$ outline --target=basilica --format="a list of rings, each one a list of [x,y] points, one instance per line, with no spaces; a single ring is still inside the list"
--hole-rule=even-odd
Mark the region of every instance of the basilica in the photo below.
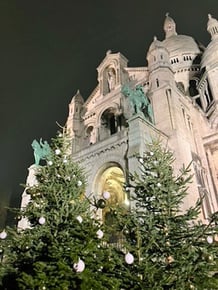
[[[97,68],[97,78],[98,84],[86,101],[78,90],[69,105],[69,113],[66,124],[67,129],[72,138],[72,155],[74,160],[79,162],[86,172],[88,181],[87,194],[93,194],[98,197],[105,191],[110,192],[111,203],[118,203],[129,207],[129,199],[127,193],[123,191],[122,183],[128,179],[128,172],[138,171],[138,163],[134,156],[136,152],[142,155],[146,148],[146,143],[153,138],[158,138],[174,153],[175,159],[174,168],[176,174],[183,165],[187,165],[191,162],[191,168],[193,175],[193,181],[189,188],[189,194],[185,200],[183,207],[191,206],[200,197],[204,197],[202,208],[202,217],[206,219],[210,214],[218,210],[218,21],[210,15],[208,15],[207,29],[212,39],[206,48],[191,36],[177,34],[175,21],[167,14],[163,26],[165,38],[159,41],[155,36],[147,52],[147,66],[135,67],[128,67],[128,59],[121,53],[107,52],[104,58]]]

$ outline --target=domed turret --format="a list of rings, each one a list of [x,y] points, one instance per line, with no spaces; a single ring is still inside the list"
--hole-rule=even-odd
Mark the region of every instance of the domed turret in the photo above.
[[[71,135],[79,132],[82,126],[81,117],[82,110],[84,102],[84,100],[78,89],[76,93],[73,97],[69,105],[69,113],[67,121],[67,129],[68,131]]]
[[[208,14],[208,19],[207,30],[211,35],[211,39],[217,38],[218,36],[218,21],[214,18],[210,15],[212,14]]]
[[[157,88],[163,84],[169,83],[170,82],[174,80],[173,73],[171,67],[169,58],[169,54],[167,50],[163,45],[161,41],[158,40],[156,36],[155,36],[153,41],[151,44],[147,54],[148,67],[150,74],[150,87],[153,89]]]
[[[218,63],[218,21],[209,14],[208,17],[207,31],[211,34],[211,41],[207,47],[203,55],[201,65],[202,68],[208,68],[212,66],[214,66],[214,64]]]
[[[164,39],[163,44],[167,49],[170,55],[170,56],[187,54],[196,54],[200,53],[200,49],[199,46],[193,38],[189,36],[183,35],[178,35],[176,31],[176,24],[174,20],[170,17],[169,17],[167,12],[166,17],[166,18],[164,22],[165,40]]]
[[[181,87],[183,92],[189,94],[189,85],[190,79],[193,79],[200,69],[200,63],[202,51],[202,47],[190,36],[182,35],[177,34],[175,21],[167,14],[165,19],[163,28],[165,32],[165,38],[162,42],[162,45],[167,49],[172,70],[173,70],[176,83]]]
[[[169,54],[167,50],[163,45],[161,41],[158,40],[156,36],[155,35],[153,41],[151,44],[148,51],[147,56],[148,65],[149,69],[153,69],[157,66],[169,66],[170,62],[169,61]]]
[[[156,36],[154,36],[153,41],[150,46],[148,51],[150,52],[154,50],[155,49],[160,48],[158,47],[163,47],[162,42],[158,40]]]

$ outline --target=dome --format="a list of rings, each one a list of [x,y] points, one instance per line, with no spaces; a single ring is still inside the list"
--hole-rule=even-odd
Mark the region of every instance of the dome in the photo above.
[[[165,19],[163,28],[165,32],[165,40],[162,41],[163,46],[168,50],[170,57],[185,54],[199,54],[200,50],[199,46],[193,38],[189,36],[183,35],[178,35],[176,29],[176,24],[174,20],[170,17],[168,12]]]
[[[151,51],[158,48],[162,48],[163,46],[162,42],[158,40],[156,36],[154,36],[153,42],[151,44],[148,51]]]
[[[210,42],[205,51],[202,57],[201,65],[202,69],[203,67],[207,67],[212,65],[218,62],[218,39],[215,40],[211,42]]]
[[[208,17],[207,31],[211,34],[211,41],[207,47],[203,55],[201,65],[202,68],[205,67],[212,65],[217,62],[218,62],[218,21],[209,14]]]
[[[197,43],[192,37],[184,35],[173,35],[168,38],[164,39],[162,43],[164,47],[168,50],[170,56],[180,55],[187,54],[199,54],[201,51],[198,44]]]
[[[218,21],[214,18],[210,15],[212,14],[208,14],[208,18],[207,31],[211,34],[212,40],[215,34],[215,37],[217,37],[218,30],[217,32],[218,25]]]

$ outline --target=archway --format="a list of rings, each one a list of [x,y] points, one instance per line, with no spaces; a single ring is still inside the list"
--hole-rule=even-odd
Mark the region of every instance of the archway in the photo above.
[[[115,227],[114,228],[116,217],[115,212],[117,207],[121,207],[127,211],[129,210],[129,201],[128,196],[124,189],[125,178],[123,170],[115,163],[110,163],[102,170],[100,172],[97,178],[96,190],[98,193],[98,197],[101,198],[105,192],[109,192],[110,196],[106,203],[107,203],[106,207],[102,209],[101,214],[102,221],[108,225],[110,229],[110,242],[114,243],[118,243],[121,238],[121,235]]]
[[[101,120],[100,135],[100,140],[101,140],[105,139],[114,134],[117,133],[118,129],[117,122],[115,115],[116,109],[114,108],[109,108],[105,110],[101,116]]]

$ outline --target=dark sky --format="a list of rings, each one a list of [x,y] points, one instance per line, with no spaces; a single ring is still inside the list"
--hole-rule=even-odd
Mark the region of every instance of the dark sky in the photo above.
[[[109,1],[101,0],[0,0],[0,125],[0,134],[1,138],[0,147],[0,208],[10,201],[12,206],[19,206],[19,197],[24,189],[18,185],[25,182],[27,174],[27,168],[34,162],[31,144],[32,140],[41,138],[49,140],[56,134],[57,128],[56,121],[64,126],[68,113],[68,103],[79,88],[85,100],[97,84],[97,75],[96,68],[104,58],[107,50],[124,54],[129,60],[129,66],[146,66],[146,53],[155,34],[161,41],[164,37],[163,30],[163,24],[166,12],[177,22],[177,33],[192,36],[206,46],[210,39],[206,29],[209,12],[218,20],[218,0],[199,1],[195,0],[171,1],[155,0],[151,1],[141,0],[113,0]],[[3,211],[0,211],[0,219],[3,219]]]

